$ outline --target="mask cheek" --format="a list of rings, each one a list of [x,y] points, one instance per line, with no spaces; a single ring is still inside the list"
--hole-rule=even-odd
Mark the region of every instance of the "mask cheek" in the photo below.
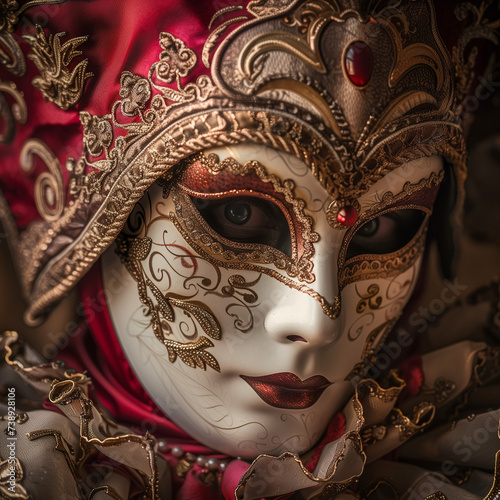
[[[413,292],[417,282],[422,260],[421,254],[410,267],[392,276],[383,276],[360,280],[346,286],[342,291],[342,311],[345,326],[342,341],[344,352],[350,353],[351,368],[355,366],[346,378],[349,379],[355,375],[360,375],[375,358],[389,332],[390,332],[401,315]]]

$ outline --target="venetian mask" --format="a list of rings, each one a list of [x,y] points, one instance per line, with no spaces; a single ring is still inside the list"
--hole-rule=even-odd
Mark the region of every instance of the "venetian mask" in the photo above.
[[[304,453],[320,439],[333,415],[342,409],[369,358],[377,351],[400,316],[415,287],[423,257],[429,216],[444,172],[440,156],[412,160],[399,166],[377,181],[350,206],[339,207],[302,159],[261,145],[240,145],[203,151],[181,163],[175,171],[153,184],[136,206],[115,246],[103,256],[103,272],[109,310],[120,342],[134,372],[157,405],[185,431],[205,445],[232,456],[252,458],[262,453],[277,455],[285,451]]]

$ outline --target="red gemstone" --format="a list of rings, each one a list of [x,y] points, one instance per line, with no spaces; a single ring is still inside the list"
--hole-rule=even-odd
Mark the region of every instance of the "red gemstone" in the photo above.
[[[340,209],[337,215],[337,221],[341,224],[347,227],[353,226],[357,220],[358,216],[356,209],[352,206],[347,206],[341,209]]]
[[[349,79],[355,86],[365,86],[369,81],[373,71],[373,55],[369,46],[365,43],[361,41],[356,41],[349,45],[345,53],[345,69]]]

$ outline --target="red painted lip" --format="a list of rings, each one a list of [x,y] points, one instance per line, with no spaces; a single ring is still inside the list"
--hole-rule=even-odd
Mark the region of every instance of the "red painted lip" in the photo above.
[[[273,407],[287,409],[302,409],[310,407],[317,401],[324,391],[331,383],[325,377],[318,375],[309,378],[302,381],[298,376],[292,373],[284,372],[261,377],[252,377],[241,375],[239,376],[247,382],[263,401]]]

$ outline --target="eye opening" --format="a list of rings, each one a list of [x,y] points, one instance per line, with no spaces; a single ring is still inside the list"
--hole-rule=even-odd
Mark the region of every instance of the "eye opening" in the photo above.
[[[411,242],[419,232],[428,219],[429,212],[428,208],[411,206],[412,207],[389,209],[381,213],[376,214],[371,218],[356,227],[349,239],[345,255],[346,261],[357,256],[371,254],[379,255],[384,254],[390,254],[403,248]]]
[[[214,231],[224,239],[239,245],[265,245],[276,249],[292,258],[292,237],[289,224],[281,208],[272,201],[254,196],[232,196],[216,199],[202,198],[190,195],[191,201],[202,218],[210,227]]]

